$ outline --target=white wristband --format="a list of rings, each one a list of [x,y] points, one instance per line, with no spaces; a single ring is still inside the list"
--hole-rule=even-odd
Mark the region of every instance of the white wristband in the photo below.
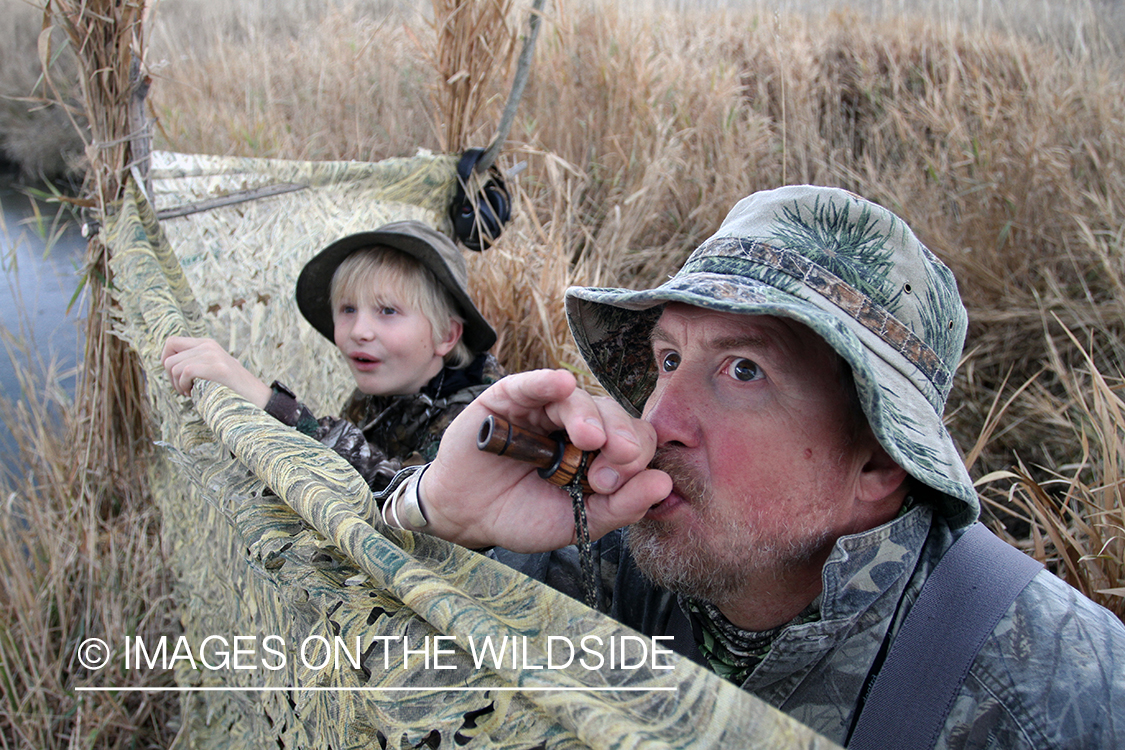
[[[421,507],[419,489],[421,477],[427,467],[423,467],[402,481],[390,496],[385,500],[382,510],[382,519],[386,525],[402,530],[422,530],[428,525],[428,521]],[[408,526],[403,524],[399,516],[397,507],[400,497],[403,502],[403,509]],[[388,510],[390,515],[388,519]]]
[[[392,510],[397,498],[399,488],[397,488],[393,495],[384,500],[381,510],[381,517],[384,524],[390,528],[403,529],[397,522],[397,514],[394,519],[388,518],[388,511]]]
[[[428,527],[428,520],[421,506],[420,487],[421,479],[428,465],[410,477],[402,494],[403,511],[407,522],[413,530],[420,530]],[[397,521],[395,509],[391,510]]]

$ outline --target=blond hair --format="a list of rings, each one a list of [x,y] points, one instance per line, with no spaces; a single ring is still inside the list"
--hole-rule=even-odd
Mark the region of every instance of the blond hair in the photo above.
[[[372,246],[352,252],[336,269],[330,284],[330,301],[334,312],[342,299],[354,300],[358,304],[379,306],[388,301],[377,298],[373,291],[376,279],[380,284],[397,289],[402,295],[400,302],[421,313],[430,322],[435,347],[445,340],[454,321],[465,323],[452,296],[431,271],[411,256],[387,246]],[[473,360],[473,354],[461,338],[444,357],[445,365],[455,369],[465,367]]]

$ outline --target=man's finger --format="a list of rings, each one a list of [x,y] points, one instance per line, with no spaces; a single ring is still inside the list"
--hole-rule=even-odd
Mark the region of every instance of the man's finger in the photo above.
[[[613,530],[634,523],[642,518],[649,508],[665,499],[672,490],[672,481],[666,473],[656,470],[644,470],[631,477],[617,492],[611,495],[595,494],[587,497],[587,505],[590,533],[592,538],[598,538]]]

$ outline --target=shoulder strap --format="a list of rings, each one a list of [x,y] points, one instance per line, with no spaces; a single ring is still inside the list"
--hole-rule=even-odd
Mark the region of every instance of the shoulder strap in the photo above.
[[[1019,594],[1044,566],[1005,542],[979,522],[973,525],[951,546],[930,575],[902,625],[865,702],[848,747],[854,750],[867,750],[872,748],[914,750],[934,747],[954,699],[984,641]]]

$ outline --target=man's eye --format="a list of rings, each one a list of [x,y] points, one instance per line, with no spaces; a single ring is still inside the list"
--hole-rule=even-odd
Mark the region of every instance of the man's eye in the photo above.
[[[663,357],[661,364],[662,371],[667,372],[671,372],[677,369],[681,360],[680,355],[676,352],[668,352]]]
[[[730,375],[735,379],[744,382],[749,382],[757,379],[761,377],[761,370],[755,362],[745,358],[737,358],[732,361],[728,370]]]

